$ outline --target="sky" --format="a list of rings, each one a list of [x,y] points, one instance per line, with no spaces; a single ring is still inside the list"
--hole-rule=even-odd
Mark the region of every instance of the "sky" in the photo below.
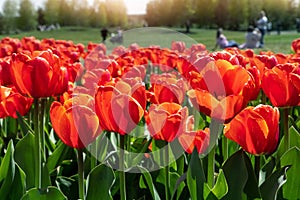
[[[145,14],[146,12],[146,7],[147,3],[151,0],[124,0],[125,3],[127,7],[127,13],[130,14]],[[31,0],[32,4],[33,2],[36,8],[41,7],[42,7],[45,1],[46,0]],[[2,11],[3,2],[4,4],[5,0],[0,0],[0,7]],[[89,4],[92,4],[93,0],[87,0],[91,3]],[[19,1],[21,0],[17,0]]]

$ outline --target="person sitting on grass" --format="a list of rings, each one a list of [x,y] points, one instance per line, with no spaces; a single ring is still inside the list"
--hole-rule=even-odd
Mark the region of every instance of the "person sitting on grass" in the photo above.
[[[239,48],[243,49],[248,48],[252,49],[255,48],[259,48],[261,36],[261,32],[256,28],[254,28],[254,27],[250,25],[247,30],[246,36],[245,39],[246,37],[246,42],[240,45]]]
[[[236,41],[232,40],[228,41],[226,37],[223,33],[223,29],[221,28],[220,27],[217,31],[216,38],[216,44],[213,50],[215,50],[218,46],[222,49],[223,49],[230,47],[238,47],[239,45]]]

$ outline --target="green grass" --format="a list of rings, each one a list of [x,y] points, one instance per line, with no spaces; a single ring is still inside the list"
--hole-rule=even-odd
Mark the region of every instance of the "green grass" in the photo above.
[[[179,40],[184,41],[187,47],[194,43],[201,43],[205,44],[208,50],[212,50],[215,44],[215,38],[216,30],[200,29],[192,29],[190,34],[182,34],[183,29],[175,28],[171,29],[159,28],[148,28],[147,30],[143,29],[132,29],[124,32],[124,41],[123,45],[126,47],[132,43],[137,43],[141,46],[146,47],[150,45],[159,45],[162,47],[170,47],[172,41]],[[95,28],[62,27],[61,29],[47,32],[31,31],[33,32],[25,32],[13,35],[9,35],[10,37],[21,38],[25,36],[34,36],[38,39],[51,38],[67,40],[71,40],[75,43],[82,43],[86,45],[89,41],[97,43],[101,41],[100,30]],[[256,52],[263,51],[271,51],[275,53],[284,53],[286,54],[291,53],[291,42],[300,36],[300,34],[295,31],[284,31],[279,35],[275,32],[265,36],[265,48],[255,50]],[[245,32],[231,31],[223,30],[228,39],[232,39],[241,44],[245,39]],[[113,44],[107,40],[106,44],[109,51],[120,44]],[[8,35],[1,35],[0,37],[4,37]]]

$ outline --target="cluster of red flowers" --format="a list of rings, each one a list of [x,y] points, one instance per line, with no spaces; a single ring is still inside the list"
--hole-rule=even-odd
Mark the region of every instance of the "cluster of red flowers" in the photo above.
[[[9,38],[2,39],[0,43],[0,72],[1,96],[0,117],[17,117],[16,112],[24,116],[31,106],[33,99],[52,97],[58,100],[53,102],[50,111],[50,117],[54,130],[64,143],[75,148],[83,148],[95,139],[103,130],[116,132],[122,135],[129,134],[144,117],[150,135],[155,139],[171,142],[177,139],[187,153],[191,153],[195,147],[199,153],[204,152],[209,144],[209,129],[199,130],[193,116],[189,114],[191,108],[195,108],[207,116],[225,124],[224,135],[230,139],[236,142],[246,151],[253,154],[271,153],[276,149],[279,135],[279,112],[277,108],[300,105],[300,70],[299,66],[300,40],[296,40],[291,44],[295,53],[288,55],[263,52],[258,55],[251,50],[242,50],[231,48],[221,52],[209,52],[202,43],[186,48],[184,42],[173,42],[171,49],[162,49],[156,46],[143,48],[134,43],[127,48],[120,46],[107,55],[105,44],[88,44],[87,49],[81,44],[76,45],[69,41],[49,39],[38,40],[32,37],[26,37],[21,40]],[[260,104],[255,107],[248,106],[249,102],[258,98],[261,90],[268,97],[274,107]],[[83,66],[80,61],[85,61]]]

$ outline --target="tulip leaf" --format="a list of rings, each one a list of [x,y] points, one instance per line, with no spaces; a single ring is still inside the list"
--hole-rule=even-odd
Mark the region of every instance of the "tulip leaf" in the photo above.
[[[215,185],[213,189],[212,190],[212,191],[218,199],[220,199],[224,196],[225,196],[228,191],[228,187],[225,176],[222,169],[221,169],[219,174]]]
[[[70,155],[72,153],[73,149],[63,143],[64,142],[59,141],[54,151],[48,158],[46,162],[46,164],[48,168],[49,172],[52,172],[56,167],[60,165],[62,161],[70,157],[67,156]]]
[[[10,141],[5,155],[2,161],[0,168],[0,198],[3,199],[20,199],[23,195],[24,194],[26,189],[25,174],[19,166],[15,164],[15,162],[13,158],[14,148],[12,142],[13,141]]]
[[[18,120],[18,124],[19,122],[21,130],[23,134],[24,135],[25,135],[29,132],[33,134],[34,132],[30,126],[24,119],[24,117],[20,115],[21,114],[17,112]]]
[[[138,167],[142,174],[140,177],[140,186],[143,186],[140,188],[146,188],[145,180],[147,184],[149,189],[152,196],[152,199],[156,200],[160,200],[160,197],[156,189],[154,183],[153,185],[153,180],[150,173],[144,168],[140,166],[138,166]]]
[[[65,200],[67,199],[60,190],[55,187],[51,186],[49,187],[43,191],[41,191],[35,188],[33,188],[26,192],[26,193],[22,198],[22,200],[30,200],[34,199],[45,200]]]
[[[281,167],[289,165],[291,166],[289,170],[287,172],[287,181],[285,185],[283,187],[283,197],[287,199],[299,199],[300,197],[300,189],[299,191],[300,185],[299,173],[300,165],[300,149],[296,147],[293,147],[281,157],[280,161]]]
[[[241,149],[234,154],[226,160],[223,167],[224,175],[225,175],[228,186],[228,193],[222,198],[225,199],[242,199],[243,191],[248,179],[248,175],[247,168],[245,162],[245,154]]]
[[[270,157],[270,158],[261,169],[260,171],[259,178],[259,187],[266,179],[266,178],[270,176],[274,170],[274,169],[276,165],[276,161],[274,157]]]
[[[58,187],[63,193],[67,198],[68,199],[77,199],[79,194],[78,191],[78,181],[74,179],[76,178],[70,177],[66,177],[60,176],[56,178],[56,183]]]
[[[290,148],[295,147],[300,147],[300,133],[294,128],[296,127],[291,126],[289,130]],[[284,144],[285,136],[286,135],[284,135],[279,145],[277,153],[279,158],[281,158],[285,152]]]
[[[9,199],[21,199],[21,198],[24,194],[26,190],[26,176],[22,169],[17,165],[16,164],[15,170],[15,174],[14,178],[10,192],[8,200]]]
[[[114,184],[115,178],[113,170],[109,167],[103,164],[96,166],[93,170],[92,170],[88,176],[87,195],[86,199],[89,200],[99,199],[99,197],[104,200],[108,199],[112,199],[111,192],[112,185]]]
[[[205,177],[201,161],[199,157],[198,153],[196,149],[194,149],[194,150],[191,157],[187,172],[187,185],[190,192],[191,198],[193,200],[199,200],[203,199],[203,191],[205,179]]]
[[[1,163],[0,170],[0,195],[1,199],[7,199],[7,198],[12,191],[11,188],[12,184],[14,180],[15,172],[15,163],[13,159],[13,153],[14,149],[12,141],[10,141],[8,145],[7,150],[3,159]]]
[[[244,154],[244,162],[247,169],[248,177],[244,190],[244,192],[247,196],[247,198],[253,199],[260,198],[260,192],[258,186],[258,182],[257,177],[254,172],[251,161],[247,154],[245,152]],[[259,158],[260,160],[260,157]]]
[[[268,177],[260,187],[260,191],[262,199],[267,200],[271,200],[276,199],[277,193],[280,188],[286,181],[286,171],[287,171],[289,167],[284,167],[278,170],[277,170]]]
[[[175,193],[177,196],[176,200],[177,198],[178,200],[183,191],[186,185],[185,182],[187,174],[185,173],[179,177],[176,181],[173,193],[171,199],[174,199]]]
[[[17,143],[15,151],[14,156],[16,162],[26,174],[26,185],[27,189],[34,187],[35,181],[34,176],[35,178],[35,164],[34,166],[35,161],[34,154],[35,156],[34,146],[35,144],[34,137],[35,136],[30,133],[26,133],[28,134],[25,136]]]
[[[213,188],[214,189],[210,189],[210,188],[207,183],[205,183],[204,192],[204,199],[220,199],[224,197],[227,193],[228,191],[228,187],[225,176],[222,169],[221,169],[217,179],[216,183]]]

